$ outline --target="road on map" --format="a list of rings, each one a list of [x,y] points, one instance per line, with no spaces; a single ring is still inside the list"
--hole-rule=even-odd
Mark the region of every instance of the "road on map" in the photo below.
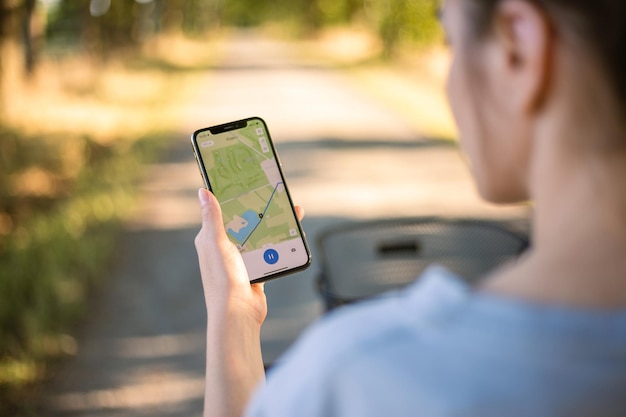
[[[193,240],[199,227],[198,188],[202,184],[189,144],[189,134],[198,128],[257,115],[267,122],[278,149],[293,199],[307,210],[303,226],[313,247],[314,264],[307,271],[266,284],[270,312],[262,334],[265,361],[272,363],[299,333],[323,313],[314,285],[319,266],[315,259],[315,240],[321,231],[353,219],[427,215],[524,217],[522,209],[497,210],[480,202],[476,195],[466,168],[455,146],[429,141],[414,131],[411,124],[385,106],[372,100],[345,73],[299,60],[293,46],[241,33],[225,41],[223,59],[197,86],[198,96],[184,108],[180,137],[172,138],[173,148],[163,161],[150,167],[141,189],[141,207],[128,224],[117,248],[112,268],[101,293],[97,296],[77,337],[78,353],[67,361],[46,390],[46,411],[55,416],[200,416],[202,410],[205,312]]]

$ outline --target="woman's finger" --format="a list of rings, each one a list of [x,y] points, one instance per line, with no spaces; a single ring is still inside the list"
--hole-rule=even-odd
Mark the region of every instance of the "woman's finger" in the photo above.
[[[294,208],[295,208],[296,214],[299,220],[302,221],[305,216],[305,212],[303,207],[301,206],[296,205]]]

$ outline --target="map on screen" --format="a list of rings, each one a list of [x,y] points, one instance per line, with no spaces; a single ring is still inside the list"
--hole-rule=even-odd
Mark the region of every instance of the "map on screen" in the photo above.
[[[258,250],[300,237],[300,231],[296,220],[271,146],[263,123],[253,120],[244,128],[217,134],[199,133],[197,142],[212,190],[222,206],[225,227],[229,237],[242,253]],[[271,264],[274,259],[278,260],[278,254],[271,253],[265,255],[265,262]]]

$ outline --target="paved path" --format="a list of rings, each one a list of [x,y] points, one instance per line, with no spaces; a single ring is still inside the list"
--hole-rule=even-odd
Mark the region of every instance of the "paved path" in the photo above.
[[[180,129],[186,133],[177,139],[167,160],[150,167],[142,187],[142,205],[122,236],[108,284],[95,302],[78,338],[79,353],[68,361],[50,387],[47,409],[55,416],[192,416],[201,415],[204,365],[204,307],[193,242],[200,223],[196,192],[201,183],[188,142],[188,134],[200,127],[254,115],[265,118],[278,147],[294,199],[308,210],[304,226],[313,245],[319,232],[349,219],[425,215],[524,217],[521,209],[497,210],[478,201],[466,169],[455,147],[438,145],[417,136],[407,121],[370,99],[341,74],[326,68],[301,63],[288,45],[244,35],[230,40],[222,61],[197,87],[198,97],[184,109]],[[263,330],[263,349],[266,362],[272,362],[308,324],[321,315],[321,306],[314,290],[314,279],[319,267],[315,264],[306,272],[266,284],[270,313]]]

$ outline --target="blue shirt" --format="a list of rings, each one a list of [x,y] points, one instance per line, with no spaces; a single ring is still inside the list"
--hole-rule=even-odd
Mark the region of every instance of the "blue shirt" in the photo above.
[[[258,389],[248,409],[248,416],[296,417],[439,416],[513,417],[520,416],[562,416],[573,417],[626,416],[626,311],[579,310],[532,304],[474,291],[444,269],[436,267],[428,270],[417,282],[401,292],[355,306],[339,309],[308,330],[269,375],[267,383]]]

